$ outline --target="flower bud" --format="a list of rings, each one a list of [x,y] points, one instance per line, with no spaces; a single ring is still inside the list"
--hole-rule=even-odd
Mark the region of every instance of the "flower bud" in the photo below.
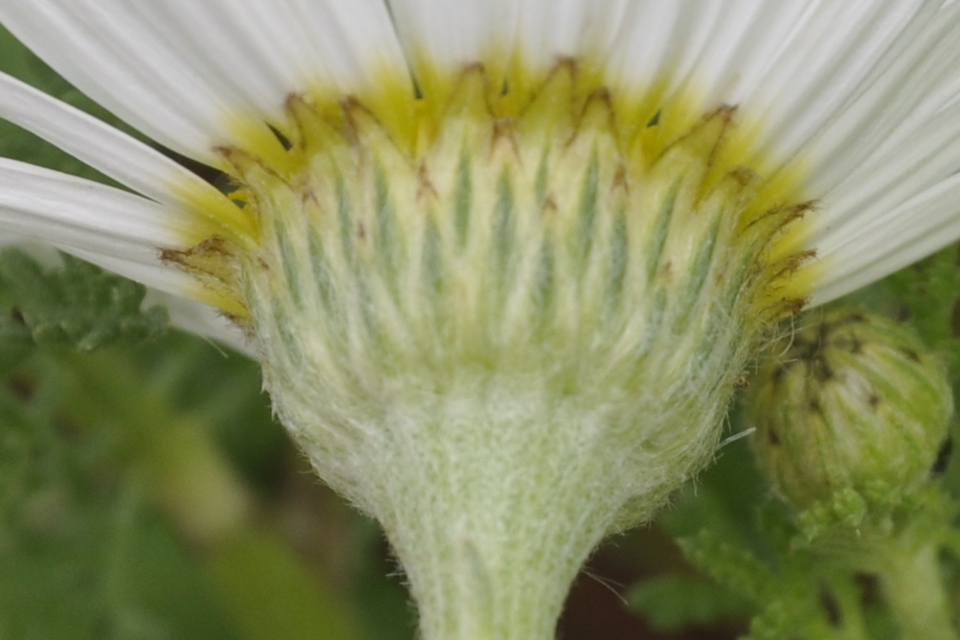
[[[847,310],[828,313],[783,338],[773,349],[776,356],[763,365],[748,394],[747,419],[758,430],[751,442],[760,466],[782,497],[797,506],[806,507],[847,487],[862,492],[881,486],[908,491],[927,480],[945,441],[953,408],[951,388],[942,364],[927,352],[918,338],[904,326],[885,318]]]

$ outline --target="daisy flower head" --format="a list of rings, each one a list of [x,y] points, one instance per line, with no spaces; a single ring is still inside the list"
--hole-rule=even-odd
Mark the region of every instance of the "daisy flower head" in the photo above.
[[[259,360],[278,415],[324,480],[381,522],[408,577],[426,638],[550,638],[570,580],[602,537],[648,519],[666,496],[710,458],[737,378],[775,321],[874,280],[960,237],[960,5],[941,1],[888,0],[848,3],[819,1],[533,0],[233,0],[40,0],[0,5],[0,22],[82,91],[157,143],[222,173],[219,189],[141,143],[8,77],[1,78],[0,115],[49,140],[129,188],[122,191],[9,160],[0,163],[0,226],[11,234],[37,238],[188,301],[180,312],[191,328],[241,345]]]

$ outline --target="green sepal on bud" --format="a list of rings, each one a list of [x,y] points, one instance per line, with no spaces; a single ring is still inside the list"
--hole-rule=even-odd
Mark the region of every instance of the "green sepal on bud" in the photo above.
[[[770,351],[776,355],[763,364],[751,386],[746,403],[747,420],[759,431],[751,440],[760,467],[783,498],[802,509],[833,498],[839,491],[852,490],[867,496],[877,494],[878,489],[905,495],[928,480],[946,441],[953,408],[952,392],[943,364],[926,350],[921,341],[907,327],[882,317],[846,310],[808,318],[797,332],[784,336]]]

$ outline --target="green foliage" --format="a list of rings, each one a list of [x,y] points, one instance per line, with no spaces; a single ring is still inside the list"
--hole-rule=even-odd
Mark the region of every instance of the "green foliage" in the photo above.
[[[84,95],[58,75],[0,25],[0,69],[55,97],[137,137],[141,137],[108,111]],[[45,141],[6,121],[0,119],[0,156],[14,158],[45,167],[111,184],[115,184],[100,173]]]
[[[345,609],[345,603],[331,593],[320,591],[324,587],[303,571],[297,559],[286,550],[278,537],[260,532],[242,531],[218,547],[209,564],[226,599],[232,603],[231,609],[236,615],[236,623],[243,629],[248,640],[359,640],[359,633],[352,619],[352,612]]]
[[[958,264],[960,248],[952,246],[891,276],[884,282],[895,298],[903,307],[912,323],[921,333],[928,344],[951,353],[953,362],[957,363],[960,347],[957,336],[958,325],[960,318],[960,271]]]
[[[753,609],[743,597],[732,591],[693,577],[671,574],[643,582],[632,589],[627,596],[629,605],[644,616],[657,630],[674,633],[689,627],[707,627],[725,619],[741,617]]]
[[[350,640],[378,637],[361,635],[350,592],[328,586],[291,547],[282,522],[267,516],[236,520],[229,530],[199,539],[190,518],[202,517],[238,491],[250,501],[261,495],[279,512],[305,507],[285,504],[276,489],[278,462],[289,457],[281,429],[271,424],[255,368],[245,358],[228,358],[209,345],[185,336],[173,335],[134,350],[103,349],[90,356],[62,350],[36,350],[0,384],[0,639],[13,640],[38,638],[101,639],[203,638],[230,640],[301,637],[322,640]],[[211,481],[183,484],[182,479],[207,475]],[[347,535],[346,549],[363,539]],[[405,596],[390,601],[404,609]],[[410,633],[390,636],[406,640]]]
[[[154,339],[166,331],[168,324],[167,311],[159,306],[140,310],[146,291],[142,286],[66,255],[62,256],[63,267],[43,267],[34,259],[19,249],[9,249],[0,253],[0,343],[5,351],[22,352],[27,345],[69,345],[84,353],[120,341],[133,342]]]
[[[771,571],[750,552],[737,545],[731,543],[705,529],[695,536],[683,539],[679,542],[687,556],[718,582],[728,586],[755,602],[763,602],[769,597],[770,593],[779,591],[782,587]]]
[[[59,411],[63,378],[48,369],[43,376],[17,375],[0,392],[0,638],[11,640],[53,638],[77,640],[179,638],[209,638],[213,640],[239,640],[201,574],[192,565],[188,548],[145,502],[139,481],[117,466],[110,442],[99,434],[85,433]]]

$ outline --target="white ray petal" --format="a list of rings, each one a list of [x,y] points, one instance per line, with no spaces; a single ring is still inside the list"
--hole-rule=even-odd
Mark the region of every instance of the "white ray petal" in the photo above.
[[[820,304],[834,299],[881,278],[924,257],[956,240],[960,235],[960,175],[955,175],[891,210],[877,210],[859,217],[862,224],[856,229],[820,229],[820,239],[816,244],[819,259],[824,265],[824,277],[813,297],[812,304]]]
[[[231,205],[213,187],[180,165],[140,142],[116,129],[5,74],[0,73],[0,116],[37,135],[120,183],[158,202],[165,204],[187,205],[186,194],[203,194],[211,200],[222,198],[226,207]]]
[[[319,82],[342,93],[351,93],[370,85],[386,67],[397,74],[405,72],[405,62],[385,5],[378,0],[357,0],[349,4],[298,0],[278,0],[270,3],[256,0],[210,0],[200,3],[177,0],[156,0],[143,4],[142,11],[152,28],[162,35],[167,46],[184,56],[207,81],[216,84],[218,93],[230,97],[231,102],[249,107],[266,117],[277,115],[288,95]]]
[[[613,36],[607,63],[611,77],[632,86],[639,87],[646,87],[663,68],[671,47],[683,45],[676,38],[677,25],[685,7],[681,3],[635,2],[629,4],[623,16],[620,29],[610,34]]]
[[[407,65],[389,11],[383,0],[354,0],[350,2],[306,0],[286,0],[268,3],[248,0],[249,10],[256,13],[256,18],[247,22],[248,29],[270,30],[269,41],[256,49],[261,56],[269,49],[281,64],[296,69],[298,79],[306,78],[312,82],[320,80],[347,93],[363,88],[378,80],[382,71],[407,74]],[[219,0],[225,8],[233,8],[236,3],[232,0]]]
[[[409,59],[415,63],[425,59],[437,64],[455,67],[480,60],[491,66],[503,65],[511,55],[519,3],[514,0],[491,0],[484,2],[421,0],[387,0],[399,39]]]
[[[742,97],[755,93],[757,83],[771,63],[780,56],[805,8],[805,2],[758,2],[754,0],[736,0],[722,3],[722,8],[714,14],[712,23],[703,35],[704,41],[697,56],[688,56],[694,61],[686,79],[695,82],[708,104],[738,104]],[[629,66],[629,58],[618,62]],[[621,37],[635,35],[628,32]]]
[[[199,74],[160,42],[148,25],[132,16],[134,9],[130,3],[76,1],[37,0],[29,3],[11,2],[0,3],[0,21],[23,42],[83,92],[153,139],[187,156],[211,163],[217,161],[211,150],[226,138],[227,132],[218,116],[228,112],[230,107]]]
[[[939,11],[934,22],[911,37],[909,43],[890,52],[885,64],[879,65],[883,70],[864,91],[827,122],[808,154],[813,173],[810,184],[812,189],[824,192],[837,188],[839,184],[864,173],[864,164],[895,163],[904,155],[904,148],[915,147],[920,139],[936,144],[936,135],[930,136],[930,124],[935,121],[942,135],[949,137],[960,119],[960,109],[948,106],[960,97],[960,44],[955,36],[960,27],[960,10]],[[947,149],[941,149],[948,156],[954,155]]]
[[[106,254],[69,247],[60,247],[61,250],[112,272],[120,274],[129,279],[145,284],[149,283],[150,288],[171,298],[188,299],[183,297],[185,291],[197,290],[197,284],[189,275],[182,271],[163,265],[154,251],[152,261],[133,259],[117,254]]]
[[[642,90],[655,82],[667,80],[673,89],[693,84],[704,99],[712,102],[705,109],[727,102],[735,103],[742,94],[755,86],[758,78],[787,43],[807,2],[759,2],[755,0],[736,0],[708,3],[685,0],[666,2],[655,0],[641,0],[630,3],[619,20],[619,28],[611,30],[607,36],[610,41],[606,61],[612,82],[627,89]]]
[[[610,52],[609,66],[613,77],[627,84],[644,87],[668,71],[677,84],[688,75],[690,66],[700,54],[708,40],[711,27],[725,7],[726,3],[700,3],[684,2],[668,3],[649,1],[633,3],[623,20],[622,27]]]
[[[89,255],[109,256],[133,264],[145,265],[157,269],[149,280],[139,279],[145,284],[185,295],[192,289],[185,288],[186,280],[172,276],[173,268],[159,268],[159,248],[182,248],[182,241],[191,225],[190,217],[178,211],[127,192],[31,165],[0,158],[0,227],[7,233],[47,242],[69,252],[81,251]],[[144,276],[140,273],[120,272],[131,277]]]
[[[824,0],[793,0],[781,1],[732,0],[706,4],[691,0],[672,2],[647,0],[629,4],[606,60],[615,83],[637,90],[665,77],[673,88],[695,89],[706,111],[723,103],[738,105],[761,117],[773,135],[767,151],[786,158],[803,148],[857,96],[884,74],[880,68],[896,61],[896,51],[911,43],[924,41],[941,15],[940,0],[835,3]]]
[[[130,262],[114,257],[73,250],[74,255],[116,273],[121,273],[130,278],[139,282],[151,281],[155,285],[149,289],[143,303],[144,308],[159,304],[167,308],[173,325],[184,330],[229,346],[247,355],[254,355],[251,347],[241,331],[216,309],[203,303],[183,297],[181,293],[184,287],[196,286],[185,273],[158,265],[154,266]]]
[[[934,3],[911,0],[898,0],[880,3],[870,2],[833,3],[822,0],[811,5],[801,18],[780,53],[765,71],[752,95],[744,95],[743,100],[759,109],[766,116],[768,125],[777,134],[774,148],[788,155],[808,142],[849,100],[863,91],[865,81],[890,48],[895,46],[904,33],[910,33],[913,20],[928,21],[933,14]]]
[[[923,126],[911,130],[910,137],[881,153],[862,159],[860,165],[840,179],[833,188],[826,192],[825,202],[830,204],[821,213],[824,225],[832,227],[835,233],[854,232],[867,220],[881,212],[893,209],[960,171],[960,158],[956,151],[960,146],[960,108],[954,107],[926,121]],[[956,210],[960,213],[960,202]]]
[[[518,3],[517,28],[515,46],[526,62],[536,67],[549,67],[559,57],[574,57],[587,53],[601,60],[606,59],[612,38],[621,25],[630,0],[610,0],[603,2],[585,2],[581,0],[529,0]]]
[[[362,0],[350,3],[285,0],[269,3],[258,0],[213,0],[201,3],[166,0],[133,3],[127,0],[39,0],[29,3],[0,3],[0,20],[26,44],[84,92],[147,135],[182,154],[215,165],[218,159],[212,149],[230,140],[229,116],[252,113],[267,119],[279,112],[289,94],[322,82],[348,92],[376,81],[376,75],[388,67],[403,72],[405,65],[384,5],[376,0]]]
[[[143,304],[147,307],[159,304],[167,309],[173,325],[186,331],[228,346],[245,355],[252,357],[256,354],[240,330],[215,309],[207,305],[177,296],[163,294],[155,290],[149,290]]]

